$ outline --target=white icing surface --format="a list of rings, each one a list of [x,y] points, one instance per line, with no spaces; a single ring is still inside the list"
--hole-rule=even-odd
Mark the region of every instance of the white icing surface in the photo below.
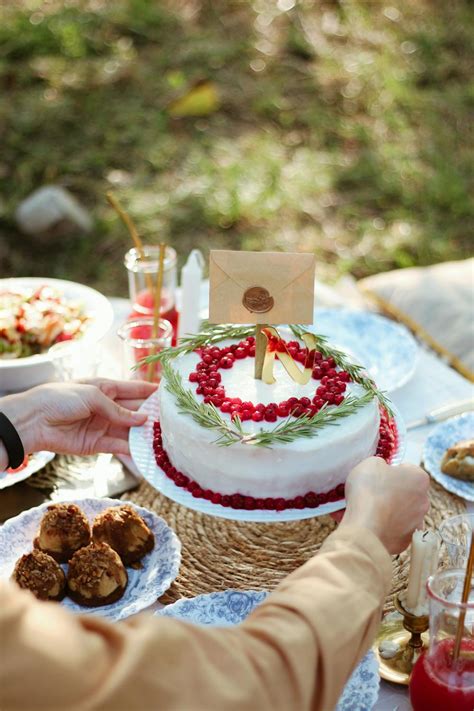
[[[375,453],[378,438],[379,416],[378,404],[375,400],[340,421],[339,425],[327,426],[315,437],[298,439],[291,443],[274,445],[270,448],[257,447],[250,444],[236,444],[226,447],[216,446],[217,432],[200,427],[189,414],[180,414],[173,395],[162,386],[160,390],[160,415],[164,447],[172,463],[178,470],[194,479],[203,488],[226,494],[238,493],[256,497],[276,497],[291,498],[313,491],[321,493],[331,490],[345,481],[350,470],[364,458]],[[319,382],[312,379],[304,386],[294,383],[279,362],[275,362],[275,384],[269,385],[253,378],[254,358],[236,361],[230,370],[219,369],[227,397],[238,397],[253,404],[279,402],[290,397],[313,397]],[[182,376],[184,386],[190,389],[199,402],[203,397],[195,394],[196,384],[188,381],[189,373],[194,370],[199,358],[195,353],[176,358],[172,365]],[[280,418],[275,422],[243,422],[244,431],[249,432],[272,429],[284,420]],[[346,394],[361,395],[364,391],[360,385],[350,383]],[[224,341],[219,346],[227,345],[235,341]],[[221,413],[221,417],[230,419],[229,414]]]

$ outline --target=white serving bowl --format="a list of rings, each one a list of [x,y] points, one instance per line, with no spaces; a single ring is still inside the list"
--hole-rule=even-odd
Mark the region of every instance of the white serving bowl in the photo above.
[[[82,304],[86,315],[90,318],[83,335],[78,339],[63,344],[62,355],[70,348],[71,354],[78,349],[86,349],[97,345],[110,329],[113,321],[113,312],[112,307],[108,299],[97,291],[80,283],[57,279],[37,277],[21,277],[0,279],[0,292],[10,289],[35,288],[46,285],[55,289],[65,298]],[[46,353],[15,359],[0,359],[0,392],[18,392],[42,383],[57,380],[57,371],[54,366],[51,354]]]

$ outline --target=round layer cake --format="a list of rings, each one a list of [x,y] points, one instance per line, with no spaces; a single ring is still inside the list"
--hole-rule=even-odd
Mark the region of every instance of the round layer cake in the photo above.
[[[259,499],[270,497],[295,498],[313,492],[318,494],[332,491],[344,483],[350,470],[364,458],[376,453],[379,437],[380,413],[376,396],[333,425],[325,425],[309,437],[299,437],[290,442],[272,442],[268,448],[240,441],[226,447],[216,444],[220,432],[202,426],[180,406],[174,392],[170,392],[165,379],[160,387],[160,423],[163,449],[175,469],[196,482],[203,489],[226,495],[238,494]],[[181,376],[184,387],[192,392],[197,402],[211,401],[226,422],[232,424],[232,413],[226,410],[238,407],[244,432],[249,434],[271,430],[295,416],[313,414],[325,404],[337,408],[349,396],[360,397],[368,392],[362,386],[349,381],[332,362],[323,361],[324,369],[316,362],[312,377],[307,384],[301,385],[292,380],[278,359],[274,364],[275,383],[269,384],[254,378],[254,346],[251,338],[241,343],[235,340],[220,341],[215,351],[186,353],[170,360],[170,367]],[[216,376],[200,387],[199,376],[205,362],[218,364],[211,374]],[[233,347],[230,363],[222,360],[229,357],[224,350]],[[299,344],[291,346],[298,360]],[[328,387],[330,391],[324,400],[324,392]],[[206,391],[209,382],[213,387]]]

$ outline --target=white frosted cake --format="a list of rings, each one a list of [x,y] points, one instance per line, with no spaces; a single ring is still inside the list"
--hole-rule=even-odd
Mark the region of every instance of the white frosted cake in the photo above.
[[[160,387],[160,422],[156,424],[154,446],[157,463],[176,483],[205,498],[237,508],[281,508],[313,506],[342,497],[344,483],[350,470],[364,458],[377,453],[385,457],[393,447],[395,436],[386,419],[381,420],[379,399],[365,378],[356,383],[332,358],[317,351],[311,363],[311,377],[306,384],[295,383],[277,357],[273,366],[274,382],[270,384],[254,378],[254,338],[227,339],[193,352],[184,352],[167,360],[164,378]],[[287,351],[299,363],[308,365],[307,352],[302,341],[281,331]]]

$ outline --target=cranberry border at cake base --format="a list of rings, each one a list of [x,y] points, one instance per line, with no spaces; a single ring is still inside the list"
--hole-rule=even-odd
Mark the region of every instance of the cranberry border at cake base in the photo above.
[[[331,513],[344,509],[346,505],[345,499],[326,503],[314,508],[294,509],[285,509],[281,511],[256,509],[251,510],[235,509],[218,504],[214,504],[208,500],[194,497],[190,492],[177,486],[156,463],[153,447],[153,427],[154,421],[159,420],[159,391],[150,396],[143,404],[140,410],[148,415],[148,420],[144,426],[131,428],[129,438],[130,450],[133,461],[138,470],[147,481],[163,495],[179,504],[197,512],[237,521],[266,523],[301,520]],[[392,457],[391,464],[400,464],[404,456],[406,444],[406,427],[400,413],[391,402],[397,429],[397,449]]]

